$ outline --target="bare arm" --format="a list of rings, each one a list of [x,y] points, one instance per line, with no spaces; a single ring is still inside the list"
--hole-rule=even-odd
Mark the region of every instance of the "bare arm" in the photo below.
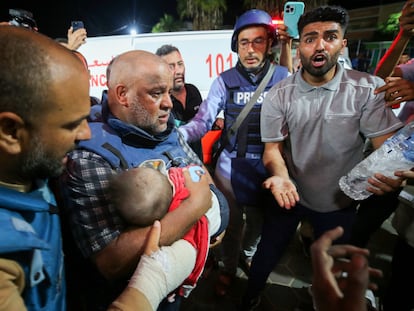
[[[181,240],[168,247],[163,247],[160,249],[159,244],[161,224],[156,220],[149,233],[145,243],[145,250],[143,259],[139,263],[125,290],[120,295],[111,305],[108,310],[114,311],[116,310],[131,311],[139,309],[141,311],[149,311],[156,310],[160,302],[164,298],[173,290],[181,284],[190,273],[194,266],[195,262],[196,252],[193,246],[189,242]]]
[[[395,66],[396,66],[401,55],[404,51],[407,45],[410,40],[414,35],[412,31],[414,28],[414,6],[413,8],[414,0],[408,0],[404,6],[402,10],[402,14],[399,21],[400,23],[400,30],[398,34],[385,54],[381,59],[378,64],[374,72],[374,74],[383,78],[384,79],[387,77],[392,75],[395,76],[396,74],[394,71]],[[400,74],[401,70],[397,73]]]
[[[290,179],[286,165],[282,155],[283,142],[275,142],[273,143],[265,143],[265,148],[263,156],[263,161],[264,165],[270,174],[272,176],[264,180],[263,187],[270,190],[278,203],[282,207],[289,209],[294,206],[299,199],[299,196],[297,192],[296,187]]]
[[[377,137],[371,138],[371,142],[374,149],[378,149],[385,141],[387,139],[392,136],[397,132],[395,131]]]
[[[186,182],[186,186],[190,192],[190,196],[182,202],[178,208],[166,214],[161,221],[162,228],[163,228],[160,239],[160,245],[170,245],[177,240],[182,238],[184,235],[192,226],[208,209],[211,203],[211,195],[209,185],[212,180],[206,169],[206,175],[202,175],[199,182],[193,182],[188,172],[184,170],[184,174]],[[132,228],[122,233],[106,247],[97,253],[92,258],[99,270],[106,278],[111,279],[125,277],[131,274],[144,250],[144,245],[146,237],[151,227],[144,228]]]
[[[287,26],[283,25],[285,24],[281,24],[279,25],[278,26],[278,38],[281,42],[280,64],[281,65],[287,67],[289,72],[292,73],[293,71],[293,63],[291,51],[292,45],[292,38],[288,35],[287,30]]]
[[[380,60],[374,72],[374,74],[384,79],[389,76],[393,76],[395,66],[396,66],[401,55],[405,49],[408,43],[410,38],[404,37],[403,34],[403,30],[400,31],[390,47],[384,55]]]

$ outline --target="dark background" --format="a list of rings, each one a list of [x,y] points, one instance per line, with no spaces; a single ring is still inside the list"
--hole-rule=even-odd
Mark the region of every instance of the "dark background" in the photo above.
[[[14,8],[19,8],[32,12],[37,23],[39,31],[53,38],[62,37],[66,37],[67,31],[72,20],[82,20],[90,37],[95,36],[119,34],[128,34],[127,29],[122,29],[127,25],[133,23],[134,17],[140,32],[150,32],[153,27],[165,13],[178,17],[176,13],[176,1],[170,0],[147,0],[143,1],[127,0],[83,0],[61,1],[9,0],[0,0],[0,21],[6,21],[10,20],[9,9]]]
[[[7,21],[11,19],[7,11],[12,8],[18,8],[27,10],[32,12],[37,23],[39,31],[53,38],[66,37],[67,30],[70,26],[72,20],[83,20],[89,37],[119,34],[128,34],[127,25],[131,24],[135,21],[139,29],[138,32],[143,33],[151,32],[152,28],[165,13],[178,17],[176,10],[176,0],[79,0],[66,1],[4,0],[0,0],[0,21]],[[401,2],[401,0],[362,0],[357,2],[358,6],[352,3],[356,1],[333,0],[330,4],[338,4],[347,9],[388,3]],[[225,16],[224,24],[233,26],[237,16],[244,12],[240,1],[229,1],[228,10]]]

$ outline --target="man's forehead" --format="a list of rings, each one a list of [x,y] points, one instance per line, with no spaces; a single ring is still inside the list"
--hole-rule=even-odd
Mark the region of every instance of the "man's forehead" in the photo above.
[[[263,26],[258,25],[256,26],[250,26],[245,28],[240,31],[238,37],[241,38],[239,37],[245,36],[249,34],[262,34],[266,35],[267,33],[267,29]]]
[[[321,22],[316,22],[310,23],[303,27],[302,35],[316,34],[321,33],[335,33],[342,32],[342,30],[341,26],[338,22],[330,21],[325,21]]]
[[[341,25],[338,22],[334,21],[317,21],[309,23],[303,27],[305,28],[303,29],[310,28],[321,28],[325,29],[328,28],[337,29],[341,29]]]

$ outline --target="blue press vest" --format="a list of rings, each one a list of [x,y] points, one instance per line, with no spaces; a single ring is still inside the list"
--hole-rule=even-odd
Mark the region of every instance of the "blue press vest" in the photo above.
[[[260,116],[261,106],[265,96],[270,88],[275,84],[285,78],[288,74],[287,68],[277,65],[273,74],[262,94],[261,94],[246,118],[239,128],[237,133],[231,142],[225,148],[230,152],[237,150],[243,141],[246,145],[246,152],[251,153],[262,154],[264,147],[261,141],[260,130]],[[225,108],[226,124],[225,133],[229,129],[246,104],[247,104],[257,88],[257,85],[254,85],[238,72],[237,68],[234,67],[220,74],[226,86],[227,91]],[[220,136],[223,138],[226,134]]]
[[[25,274],[25,286],[22,296],[28,310],[66,311],[66,291],[60,222],[54,197],[49,188],[44,184],[41,188],[29,193],[22,193],[8,188],[0,187],[0,227],[2,232],[0,236],[0,257],[16,261],[21,265]]]
[[[83,148],[98,154],[108,161],[114,169],[120,168],[125,169],[139,166],[143,161],[153,159],[162,159],[167,164],[167,168],[172,166],[181,167],[186,166],[190,164],[190,160],[179,143],[178,138],[178,133],[176,128],[172,128],[170,133],[162,139],[156,140],[143,131],[135,127],[132,127],[116,119],[110,119],[109,122],[122,128],[123,135],[121,139],[119,131],[116,131],[107,124],[99,122],[94,122],[88,123],[91,129],[92,137],[90,140],[80,142],[78,147]]]

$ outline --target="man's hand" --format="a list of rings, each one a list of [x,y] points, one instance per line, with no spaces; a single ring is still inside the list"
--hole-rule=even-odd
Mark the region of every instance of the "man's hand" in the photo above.
[[[278,40],[280,40],[282,44],[291,44],[292,40],[292,38],[287,31],[287,26],[283,24],[278,24],[277,27],[277,36]]]
[[[387,177],[383,175],[378,173],[373,176],[376,178],[369,178],[368,181],[373,187],[366,188],[367,190],[377,195],[383,195],[387,193],[397,191],[401,189],[401,187],[405,186],[406,179],[414,179],[414,170],[408,170],[406,171],[398,171],[394,172],[395,178]]]
[[[387,77],[385,80],[386,84],[384,86],[380,87],[375,90],[375,94],[383,92],[387,107],[398,108],[401,102],[409,101],[414,99],[414,82],[409,81],[405,79],[398,77]]]
[[[372,177],[368,178],[368,183],[371,185],[366,189],[370,192],[376,195],[383,195],[390,192],[394,192],[399,190],[403,185],[404,182],[406,178],[404,178],[402,174],[401,176],[396,175],[394,175],[398,177],[388,177],[382,174],[378,173],[375,173],[374,178]]]
[[[312,293],[316,310],[321,311],[329,310],[344,311],[366,311],[366,304],[365,293],[368,288],[376,289],[376,283],[370,283],[370,275],[378,277],[382,276],[382,272],[377,269],[373,269],[368,266],[368,261],[366,257],[369,255],[369,250],[349,245],[332,245],[333,241],[343,234],[343,230],[340,226],[336,228],[326,232],[312,244],[311,249],[312,266],[313,270],[312,287]]]
[[[80,28],[75,31],[74,32],[72,27],[71,26],[68,30],[67,35],[68,39],[67,48],[71,49],[72,50],[77,50],[82,44],[86,43],[87,33],[85,28]]]
[[[409,170],[405,171],[397,171],[395,172],[395,176],[397,176],[401,178],[408,179],[414,179],[414,171],[412,170]]]
[[[278,176],[273,176],[268,178],[263,182],[263,186],[265,189],[269,189],[275,198],[280,207],[290,209],[299,201],[299,195],[295,186],[290,179],[285,179]]]

